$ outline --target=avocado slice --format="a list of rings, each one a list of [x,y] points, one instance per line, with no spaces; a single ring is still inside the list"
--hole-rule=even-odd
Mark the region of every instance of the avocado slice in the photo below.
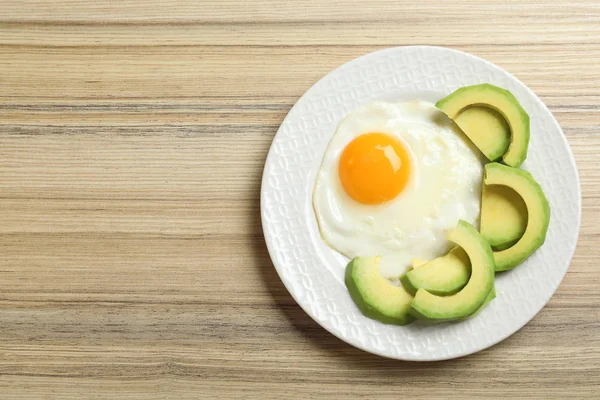
[[[511,247],[518,242],[518,239],[515,240],[510,242],[509,242],[497,245],[492,247],[493,252],[507,249]]]
[[[496,294],[495,285],[494,285],[491,290],[484,302],[474,313],[460,320],[468,319],[475,316],[489,304],[492,300],[496,298]],[[465,252],[459,247],[454,247],[449,253],[455,253],[460,251],[459,255],[456,260],[464,262],[463,269],[468,269],[470,275],[471,264]],[[426,265],[429,261],[421,259],[414,259],[412,262],[412,268],[416,270],[418,266],[419,267]],[[448,255],[440,258],[441,259],[447,257]]]
[[[502,157],[509,148],[511,135],[509,126],[503,116],[492,108],[481,106],[472,106],[466,108],[455,117],[454,121],[459,127],[481,151],[487,158],[493,161]]]
[[[368,317],[388,324],[405,325],[415,320],[409,313],[413,297],[401,286],[396,286],[379,274],[379,262],[381,257],[354,257],[346,267],[345,281],[346,285],[354,302],[363,314]]]
[[[465,287],[457,293],[449,296],[437,296],[422,288],[418,289],[411,305],[411,314],[420,319],[431,321],[447,321],[463,319],[474,314],[485,302],[494,285],[494,259],[490,245],[471,224],[464,221],[459,221],[458,225],[448,233],[448,239],[464,249],[471,263],[471,276]]]
[[[461,321],[474,317],[480,313],[492,300],[496,298],[496,294],[495,283],[490,292],[486,298],[483,304],[472,314],[467,317],[462,318],[457,321]]]
[[[494,252],[494,257],[496,265],[496,271],[502,271],[514,268],[526,259],[544,243],[550,219],[550,207],[542,189],[529,172],[497,163],[490,163],[485,166],[484,173],[484,184],[489,185],[503,185],[512,188],[524,201],[528,215],[526,228],[524,233],[517,243],[505,250]]]
[[[515,167],[520,166],[526,158],[530,133],[530,123],[529,116],[516,99],[509,91],[490,84],[480,84],[461,88],[437,102],[436,106],[457,123],[462,128],[459,123],[461,120],[460,115],[471,107],[485,107],[490,108],[501,114],[510,129],[510,144],[502,157],[503,161],[508,165]],[[482,120],[479,124],[472,121],[478,118],[474,113],[477,111],[470,111],[464,119],[468,121],[464,126],[464,132],[482,152],[488,158],[492,161],[497,159],[504,149],[505,143],[501,132],[502,128],[495,123],[490,122],[493,118],[488,115],[480,114]],[[479,130],[484,128],[489,132],[483,132]]]
[[[512,246],[523,236],[527,225],[527,209],[523,200],[514,190],[507,186],[495,185],[483,185],[481,206],[480,229],[481,234],[490,244],[492,248],[502,250]]]
[[[415,296],[418,289],[422,288],[436,295],[446,295],[453,294],[461,290],[467,283],[471,274],[469,258],[462,248],[458,247],[454,247],[450,252],[443,256],[435,259],[415,268],[409,271],[400,278],[401,283],[408,292]]]

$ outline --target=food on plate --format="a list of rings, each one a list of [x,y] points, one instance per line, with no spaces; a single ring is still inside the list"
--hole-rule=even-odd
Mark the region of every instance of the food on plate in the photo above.
[[[460,129],[431,103],[421,101],[404,103],[394,103],[379,101],[361,106],[342,120],[328,145],[316,178],[313,194],[313,206],[322,238],[329,246],[350,258],[358,256],[381,256],[380,271],[385,278],[397,279],[410,267],[412,258],[434,259],[446,253],[451,247],[444,234],[460,220],[477,223],[480,211],[482,173],[483,167],[480,158]]]
[[[471,139],[487,158],[493,161],[499,159],[505,154],[509,147],[511,137],[510,128],[506,120],[500,113],[489,107],[474,105],[463,110],[456,116],[454,120],[461,129]]]
[[[433,322],[462,321],[476,315],[496,297],[495,272],[515,268],[543,244],[549,224],[550,208],[542,189],[529,173],[518,168],[527,156],[529,137],[529,116],[509,91],[489,84],[462,87],[434,105],[423,101],[396,103],[379,101],[361,106],[342,120],[327,147],[314,184],[313,206],[322,238],[330,247],[352,259],[346,267],[345,283],[353,300],[365,316],[388,324],[405,325],[417,319]],[[494,162],[483,165],[477,148],[490,160],[502,160],[506,165]]]
[[[413,269],[423,265],[429,262],[429,260],[418,258],[416,258],[412,260],[412,265],[410,269]]]
[[[457,321],[461,321],[474,317],[479,314],[482,310],[488,306],[490,302],[496,298],[496,294],[495,283],[492,289],[486,298],[484,302],[474,313],[469,315],[469,316],[457,319]]]
[[[472,315],[480,309],[494,287],[494,258],[490,245],[472,225],[464,221],[460,221],[457,226],[448,233],[448,239],[463,249],[466,253],[471,263],[471,275],[465,287],[455,294],[444,296],[435,295],[422,288],[418,290],[411,304],[411,314],[417,318],[429,321],[449,321],[463,319]]]
[[[520,239],[525,231],[527,223],[527,209],[523,200],[514,190],[507,186],[495,185],[484,185],[483,189],[481,209],[480,230],[481,233],[495,250],[501,250],[510,247]]]
[[[382,322],[397,325],[405,325],[413,321],[414,317],[409,314],[413,297],[401,286],[394,285],[379,274],[379,264],[381,257],[356,257],[347,265],[345,279],[346,285],[352,298],[364,315]]]
[[[458,320],[468,319],[475,316],[485,308],[492,300],[496,298],[496,291],[495,284],[484,302],[476,312],[466,317]],[[458,259],[462,261],[468,267],[469,271],[469,275],[462,286],[465,284],[470,276],[470,270],[471,266],[468,257],[464,251],[459,247],[454,247],[449,253],[460,251]],[[428,263],[428,260],[420,259],[413,259],[413,269],[420,267]],[[401,277],[402,284],[406,287],[405,282]],[[415,295],[416,290],[414,292],[408,291]],[[429,291],[433,293],[430,289]]]
[[[513,168],[497,163],[490,163],[485,166],[484,185],[501,185],[510,187],[523,199],[528,213],[526,229],[521,238],[512,246],[504,250],[493,252],[497,271],[502,271],[514,268],[525,260],[537,249],[542,245],[545,240],[550,218],[550,209],[549,204],[540,185],[534,179],[530,173],[521,169]]]
[[[506,164],[513,167],[519,167],[526,158],[527,154],[530,132],[530,123],[529,116],[516,99],[509,91],[490,84],[480,84],[461,88],[437,102],[436,106],[454,120],[464,132],[482,152],[487,158],[493,161],[501,157]],[[503,117],[510,130],[510,143],[506,151],[506,132],[503,125],[497,121],[494,114],[477,112],[481,107],[493,109]],[[467,117],[460,116],[467,110]]]
[[[446,295],[453,294],[461,290],[467,283],[470,277],[471,269],[469,258],[462,248],[456,246],[447,254],[425,263],[416,267],[413,261],[413,269],[409,271],[400,278],[402,284],[408,292],[414,295],[418,289],[422,288],[433,294],[442,295]]]

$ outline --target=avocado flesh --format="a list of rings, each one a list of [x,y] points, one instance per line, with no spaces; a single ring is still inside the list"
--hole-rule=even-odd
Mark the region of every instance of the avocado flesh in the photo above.
[[[471,106],[459,113],[454,120],[458,126],[471,140],[489,160],[493,161],[502,157],[509,148],[511,135],[510,128],[502,115],[490,107],[480,106]]]
[[[439,295],[448,295],[456,293],[466,285],[470,276],[470,263],[467,254],[459,247],[455,247],[448,254],[425,263],[417,268],[414,267],[400,278],[402,284],[408,292],[414,295],[419,288],[427,289],[428,292]]]
[[[459,319],[459,321],[461,321],[474,317],[480,313],[484,308],[486,308],[489,303],[496,298],[496,294],[495,283],[490,292],[486,298],[483,304],[472,314],[467,317]]]
[[[507,249],[494,252],[496,271],[502,271],[512,269],[524,261],[544,243],[550,219],[550,209],[548,201],[541,187],[534,179],[531,174],[526,171],[496,163],[490,163],[485,166],[484,179],[485,185],[503,185],[512,188],[524,201],[528,214],[527,225],[524,233],[517,243]]]
[[[494,258],[489,244],[472,225],[464,221],[459,221],[458,225],[448,233],[448,240],[463,248],[468,256],[471,263],[471,276],[464,288],[454,295],[442,296],[435,295],[422,288],[418,289],[411,306],[411,312],[416,318],[432,321],[447,321],[463,319],[473,314],[483,305],[494,285]]]
[[[481,208],[480,231],[482,235],[490,244],[495,249],[506,249],[516,243],[524,234],[527,224],[527,209],[521,196],[508,186],[494,185],[483,185]]]
[[[368,317],[388,324],[405,325],[413,321],[414,317],[409,314],[413,297],[401,286],[396,286],[379,274],[379,265],[380,257],[355,257],[348,265],[346,269],[345,280],[346,285],[354,302],[363,314]]]
[[[492,300],[496,298],[495,284],[492,289],[486,298],[483,304],[472,314],[467,317],[463,318],[462,320],[470,318],[475,316],[481,312]],[[464,268],[468,269],[470,276],[470,271],[471,265],[467,255],[460,247],[455,247],[449,252],[451,253],[460,250],[465,257],[461,256],[459,259],[465,263]],[[429,261],[422,259],[414,259],[412,262],[412,268],[417,269],[422,266],[426,265]]]
[[[513,241],[497,245],[492,247],[493,252],[507,249],[511,247],[518,242],[518,239]]]
[[[529,116],[516,99],[509,91],[490,84],[480,84],[461,88],[437,102],[436,106],[450,118],[456,121],[462,112],[471,107],[488,107],[498,112],[504,119],[510,128],[510,144],[502,157],[503,161],[508,165],[515,167],[520,166],[526,159],[530,133],[530,125]],[[495,160],[504,145],[503,141],[491,141],[484,142],[488,145],[479,149],[491,160]],[[464,133],[477,145],[482,143],[481,136],[484,134],[479,131],[473,137],[469,136],[468,128]]]

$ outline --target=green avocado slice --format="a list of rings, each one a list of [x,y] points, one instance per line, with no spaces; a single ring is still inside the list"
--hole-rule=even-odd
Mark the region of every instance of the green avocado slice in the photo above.
[[[524,234],[514,245],[504,250],[493,252],[497,271],[502,271],[512,269],[524,261],[544,243],[550,219],[550,207],[542,189],[529,172],[495,163],[485,165],[484,180],[485,185],[502,185],[510,187],[523,199],[528,213],[527,224]]]
[[[345,283],[353,300],[362,313],[368,317],[388,324],[405,325],[415,320],[409,313],[413,297],[401,286],[394,285],[388,280],[379,274],[379,265],[380,257],[354,257],[346,267]]]
[[[529,116],[511,92],[490,84],[479,84],[471,86],[462,87],[436,103],[436,106],[455,122],[482,152],[487,158],[493,161],[502,156],[503,161],[508,165],[515,167],[520,166],[526,160],[530,134],[530,121]],[[477,109],[483,107],[493,109],[504,118],[506,125],[501,124],[494,115],[487,113],[478,113]],[[506,150],[506,133],[505,126],[509,126],[510,134],[510,144]],[[467,112],[465,116],[460,115]]]
[[[498,160],[505,154],[509,147],[510,143],[511,133],[510,128],[503,116],[492,108],[484,106],[472,106],[466,108],[458,114],[454,120],[458,126],[471,140],[490,161]]]
[[[518,242],[518,239],[516,239],[516,240],[500,244],[496,245],[497,246],[492,246],[492,249],[494,252],[497,251],[505,250],[511,247]]]
[[[463,248],[468,256],[471,263],[471,276],[465,287],[457,293],[449,296],[441,296],[435,295],[422,288],[418,290],[411,304],[411,314],[420,319],[431,321],[449,321],[463,319],[472,315],[483,305],[494,285],[494,259],[490,245],[471,224],[464,221],[459,221],[458,225],[448,233],[448,240]]]
[[[467,254],[459,247],[455,247],[447,254],[425,263],[401,276],[400,280],[407,291],[413,295],[417,292],[419,288],[423,288],[433,294],[440,295],[447,295],[456,293],[466,285],[470,276],[470,263]]]
[[[458,321],[461,321],[474,317],[480,313],[490,302],[496,298],[496,294],[495,283],[483,304],[472,314],[467,317],[459,319]]]
[[[483,185],[481,205],[480,230],[481,234],[489,242],[493,249],[504,249],[510,247],[518,241],[524,234],[527,224],[527,209],[523,200],[514,190],[507,186],[499,185]]]
[[[464,264],[461,269],[464,270],[466,269],[469,272],[462,286],[467,282],[470,275],[471,264],[465,252],[460,247],[456,247],[452,249],[448,255],[439,258],[436,260],[441,260],[446,258],[451,253],[458,253],[456,259],[452,263],[457,262],[461,262]],[[464,320],[473,317],[480,313],[492,300],[496,298],[496,294],[495,285],[494,285],[483,304],[472,314],[460,320]],[[434,261],[429,262],[426,260],[417,259],[413,260],[412,267],[417,270],[426,265]],[[404,280],[401,277],[401,281],[407,290],[413,294],[418,288],[411,287],[415,290],[412,293],[407,287]],[[445,271],[439,271],[446,275],[448,273]]]

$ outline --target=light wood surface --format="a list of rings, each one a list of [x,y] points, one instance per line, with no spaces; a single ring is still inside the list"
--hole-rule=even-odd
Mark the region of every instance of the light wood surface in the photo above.
[[[464,397],[597,398],[600,387],[600,161],[600,1],[310,1],[56,0],[4,0],[0,2],[0,399],[274,398],[460,398]],[[343,343],[318,326],[294,302],[278,278],[267,253],[260,226],[259,205],[260,180],[267,151],[281,121],[299,96],[328,71],[351,59],[377,49],[408,44],[446,45],[484,57],[515,74],[545,101],[562,126],[578,162],[583,194],[583,219],[578,247],[571,268],[552,300],[526,327],[500,344],[467,358],[437,363],[406,363],[373,356]]]

